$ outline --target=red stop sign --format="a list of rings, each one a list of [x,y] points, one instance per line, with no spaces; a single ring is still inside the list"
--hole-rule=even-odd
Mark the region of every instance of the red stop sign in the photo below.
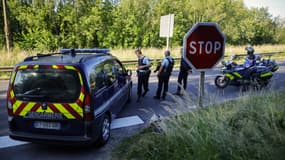
[[[212,68],[223,58],[226,38],[225,37],[223,33],[221,32],[216,23],[197,23],[185,34],[183,42],[183,57],[190,66],[194,69],[200,71],[204,71]]]

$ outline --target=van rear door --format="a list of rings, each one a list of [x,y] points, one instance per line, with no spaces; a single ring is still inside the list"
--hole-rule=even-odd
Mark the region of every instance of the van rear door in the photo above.
[[[70,119],[75,119],[82,118],[83,110],[79,103],[78,105],[76,101],[83,101],[84,93],[81,92],[81,88],[83,87],[81,77],[78,72],[72,69],[63,67],[63,69],[55,68],[50,68],[47,67],[43,68],[33,68],[19,69],[16,73],[15,79],[12,84],[13,86],[13,90],[17,103],[14,103],[13,112],[21,116],[26,116],[28,112],[42,112],[46,109],[46,112],[58,112],[63,114],[65,118]],[[23,102],[27,103],[26,107],[21,107]],[[39,106],[35,104],[49,104]]]

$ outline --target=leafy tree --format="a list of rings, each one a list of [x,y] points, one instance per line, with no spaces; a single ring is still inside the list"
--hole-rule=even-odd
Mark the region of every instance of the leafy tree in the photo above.
[[[276,42],[278,42],[284,44],[285,44],[285,18],[283,18],[277,17],[276,19],[277,23],[276,36]]]
[[[54,2],[52,1],[47,2],[41,1],[37,1],[33,2],[29,1],[10,1],[10,7],[15,7],[13,11],[14,11],[13,15],[15,15],[16,24],[19,26],[14,28],[17,30],[16,34],[13,34],[13,37],[17,37],[15,39],[19,44],[21,48],[25,49],[54,50],[57,46],[57,41],[51,31],[54,24],[51,18],[53,17]]]
[[[99,47],[122,48],[153,47],[164,47],[166,42],[164,38],[159,37],[160,21],[160,17],[164,15],[171,14],[175,15],[173,36],[170,40],[172,46],[181,46],[183,42],[183,38],[186,32],[197,22],[216,22],[227,37],[227,43],[235,45],[275,43],[284,43],[284,22],[277,17],[273,17],[269,13],[267,8],[247,8],[244,4],[242,0],[140,0],[36,0],[7,0],[9,15],[10,27],[10,31],[12,35],[13,45],[23,49],[52,50],[60,48],[72,48]],[[0,44],[4,46],[4,40],[3,23],[0,23]],[[3,14],[0,14],[0,18],[3,18]]]

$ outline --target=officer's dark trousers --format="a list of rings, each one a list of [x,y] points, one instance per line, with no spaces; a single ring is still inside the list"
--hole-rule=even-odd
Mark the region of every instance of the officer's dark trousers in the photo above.
[[[165,73],[161,73],[158,77],[158,89],[157,87],[156,97],[160,98],[161,96],[161,92],[163,88],[162,96],[163,100],[166,96],[166,94],[168,90],[168,86],[170,75],[170,74]]]
[[[148,83],[149,75],[147,74],[138,74],[138,82],[137,91],[137,95],[140,96],[142,95],[142,88],[144,88],[144,92],[148,91]]]
[[[178,82],[181,86],[182,84],[185,91],[187,87],[187,82],[188,72],[180,71],[178,77]],[[178,92],[182,91],[181,90],[181,88],[178,84],[177,91]]]

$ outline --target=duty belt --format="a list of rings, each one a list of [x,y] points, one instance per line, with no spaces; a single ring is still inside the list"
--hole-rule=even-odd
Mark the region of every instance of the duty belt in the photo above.
[[[138,70],[138,72],[147,72],[149,70]]]

